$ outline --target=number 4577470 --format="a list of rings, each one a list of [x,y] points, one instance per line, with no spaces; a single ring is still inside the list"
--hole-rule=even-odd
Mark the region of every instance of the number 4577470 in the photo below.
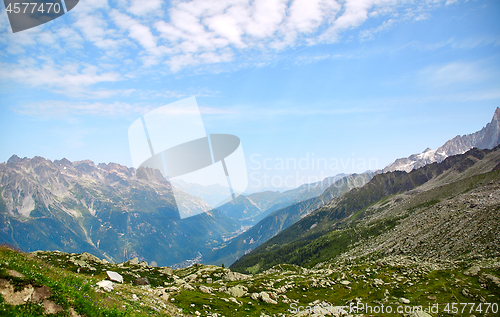
[[[30,3],[22,2],[20,3],[10,3],[5,10],[9,13],[26,13],[26,12],[34,14],[35,13],[51,13],[51,11],[54,13],[59,13],[61,9],[60,3]]]

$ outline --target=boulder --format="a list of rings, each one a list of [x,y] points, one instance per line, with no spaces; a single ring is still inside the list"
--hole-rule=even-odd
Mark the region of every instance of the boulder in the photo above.
[[[80,259],[83,261],[90,261],[90,260],[98,263],[102,263],[100,259],[93,255],[86,252],[85,252],[80,255]]]
[[[247,275],[236,272],[233,272],[228,270],[228,272],[226,276],[226,279],[230,281],[236,281],[245,280],[251,277],[250,275]]]
[[[161,273],[171,276],[173,275],[173,271],[172,268],[168,267],[163,267],[158,271]]]
[[[469,276],[477,276],[481,269],[481,268],[477,266],[474,266],[470,268],[463,272],[464,275]]]
[[[113,282],[108,280],[104,280],[97,283],[97,285],[105,291],[112,291],[113,289]]]
[[[270,298],[269,294],[265,292],[261,292],[260,295],[260,299],[264,302],[272,304],[276,304],[278,303],[274,300]]]
[[[227,289],[227,293],[233,296],[234,297],[242,297],[246,295],[248,289],[244,286],[240,285],[236,285]]]
[[[138,278],[134,281],[135,286],[136,285],[148,285],[150,284],[148,279],[146,278],[148,277],[140,277]]]
[[[202,286],[199,286],[200,291],[202,291],[204,293],[211,294],[212,292],[212,288],[206,286],[200,285]]]
[[[106,271],[107,277],[108,275],[109,280],[120,283],[123,283],[123,277],[118,273],[111,271]]]
[[[59,305],[49,300],[44,300],[42,303],[46,314],[55,314],[63,310],[63,308]]]

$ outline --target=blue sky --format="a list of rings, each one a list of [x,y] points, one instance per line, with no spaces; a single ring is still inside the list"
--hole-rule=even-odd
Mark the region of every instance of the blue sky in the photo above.
[[[13,35],[4,9],[0,14],[0,124],[1,128],[0,161],[6,161],[13,153],[23,157],[42,156],[53,160],[65,157],[73,161],[87,159],[97,162],[114,162],[132,166],[126,133],[130,124],[141,115],[157,107],[196,95],[207,133],[233,133],[241,139],[247,162],[251,188],[270,186],[272,177],[276,177],[276,188],[285,176],[293,175],[290,187],[340,173],[362,172],[368,169],[382,168],[397,158],[423,151],[427,147],[435,149],[454,136],[475,132],[489,122],[500,99],[500,1],[485,1],[324,0],[240,0],[206,1],[82,0],[70,13],[43,25]],[[314,160],[337,162],[324,168],[311,167]],[[280,162],[298,162],[302,159],[302,168]]]

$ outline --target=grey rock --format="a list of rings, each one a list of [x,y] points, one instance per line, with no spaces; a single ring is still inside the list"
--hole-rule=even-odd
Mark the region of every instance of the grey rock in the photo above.
[[[148,279],[146,278],[148,277],[140,277],[138,278],[134,281],[135,286],[136,285],[148,285],[150,284]]]
[[[236,285],[227,289],[227,293],[235,297],[241,297],[245,296],[248,290],[245,286],[240,285]]]
[[[131,263],[129,264],[137,265],[139,264],[139,260],[138,257],[135,257],[127,262]]]

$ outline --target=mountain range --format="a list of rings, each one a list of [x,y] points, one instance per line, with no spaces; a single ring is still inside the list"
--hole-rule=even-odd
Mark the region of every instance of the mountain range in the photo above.
[[[399,255],[418,256],[435,259],[450,260],[471,259],[477,256],[500,257],[500,147],[490,150],[480,150],[475,148],[465,153],[449,157],[439,163],[432,163],[411,172],[396,171],[377,175],[362,187],[353,189],[339,198],[333,199],[304,218],[295,223],[238,260],[229,268],[244,273],[259,273],[279,264],[293,264],[305,267],[312,267],[343,258],[375,261],[380,258]]]
[[[88,252],[116,262],[124,261],[136,256],[165,266],[198,257],[200,251],[209,250],[237,232],[241,227],[237,222],[214,210],[200,198],[185,193],[192,203],[193,208],[199,208],[208,212],[181,220],[176,207],[170,183],[166,182],[157,170],[145,169],[136,170],[112,163],[96,165],[90,161],[71,162],[65,159],[52,161],[39,157],[31,159],[13,156],[5,163],[0,164],[1,186],[0,213],[0,240],[27,251],[42,249],[57,250],[69,252]]]
[[[358,191],[376,187],[373,182],[401,182],[404,177],[401,170],[413,175],[422,175],[413,173],[436,163],[444,163],[449,158],[473,148],[490,148],[499,144],[500,108],[497,108],[491,122],[478,132],[456,137],[436,150],[428,150],[405,159],[399,159],[383,170],[351,175],[338,175],[313,184],[305,184],[295,189],[283,192],[269,191],[240,196],[232,202],[212,209],[218,199],[218,189],[193,187],[189,184],[172,184],[165,180],[159,171],[141,168],[137,170],[114,163],[96,165],[90,160],[71,162],[66,159],[52,161],[39,157],[21,159],[15,155],[0,166],[0,240],[26,251],[43,250],[59,250],[67,252],[88,252],[115,262],[122,262],[135,257],[162,265],[177,265],[181,267],[198,262],[230,265],[235,261],[238,268],[255,254],[269,249],[269,242],[282,239],[289,242],[297,238],[285,238],[295,225],[311,220],[317,212],[349,199],[354,206],[345,207],[336,219],[340,219],[356,209],[355,214],[385,196],[368,192],[364,196],[370,196],[370,202],[357,211],[366,197],[360,197]],[[194,217],[180,219],[172,192],[172,185],[181,188],[194,209],[205,212]],[[421,184],[413,180],[391,195],[398,194],[401,190],[408,191]],[[311,226],[320,226],[312,222]]]
[[[193,217],[180,220],[170,182],[166,181],[158,170],[142,168],[137,170],[114,163],[96,165],[90,160],[71,162],[66,159],[52,161],[41,157],[23,158],[13,155],[7,162],[0,164],[0,240],[29,252],[40,249],[70,252],[88,252],[115,262],[121,262],[136,257],[163,265],[188,265],[200,261],[201,255],[221,246],[276,209],[319,194],[327,187],[329,179],[313,184],[307,184],[284,193],[270,191],[239,196],[235,201],[215,209],[203,199],[187,192],[182,193],[190,200],[189,207],[206,212]],[[181,184],[181,188],[191,192],[199,192],[204,198],[213,197],[212,203],[217,201],[217,188],[196,188],[188,184]]]
[[[449,156],[458,154],[462,154],[473,148],[486,149],[491,149],[500,144],[500,109],[498,106],[490,123],[477,132],[461,136],[459,135],[448,141],[442,146],[435,150],[428,148],[421,153],[412,155],[406,158],[402,158],[398,159],[387,167],[383,169],[383,172],[391,172],[396,170],[409,172],[431,163],[436,162],[440,162]]]

